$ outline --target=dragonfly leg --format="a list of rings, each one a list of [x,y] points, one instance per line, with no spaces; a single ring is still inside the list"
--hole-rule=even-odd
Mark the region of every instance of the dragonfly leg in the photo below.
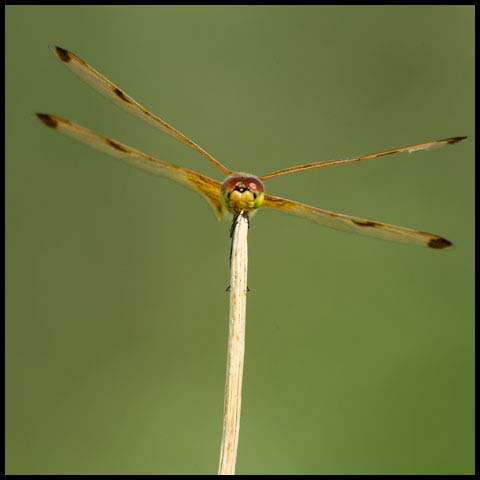
[[[232,252],[233,246],[233,238],[237,221],[240,215],[243,215],[247,220],[248,228],[250,228],[250,220],[247,212],[241,211],[241,212],[234,215],[230,229],[230,236],[231,240],[230,244],[229,261],[229,269],[231,269]],[[230,291],[230,285],[228,285],[225,291],[227,292]],[[250,290],[247,284],[247,292],[251,291]]]

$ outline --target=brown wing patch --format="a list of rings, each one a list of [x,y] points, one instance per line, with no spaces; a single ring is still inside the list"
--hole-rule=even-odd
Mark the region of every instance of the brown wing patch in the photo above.
[[[116,95],[122,100],[128,103],[132,103],[126,96],[123,91],[116,87],[113,87],[112,89],[115,94]]]
[[[51,128],[57,128],[58,124],[57,120],[52,116],[48,114],[38,113],[36,113],[37,117],[47,126]]]
[[[449,138],[447,139],[439,140],[440,142],[442,141],[446,141],[448,145],[449,144],[454,144],[466,139],[468,137],[466,136],[458,136],[456,137]]]
[[[72,58],[70,52],[60,47],[56,46],[54,48],[57,55],[60,60],[66,63],[70,62]]]
[[[372,221],[368,221],[358,220],[352,219],[352,222],[357,225],[363,227],[374,227],[378,224],[377,223]]]
[[[124,147],[119,143],[109,138],[106,138],[106,142],[111,146],[116,149],[122,152],[128,152],[129,150]]]
[[[441,237],[436,237],[438,238],[433,238],[429,241],[428,245],[430,248],[437,249],[442,249],[452,245],[452,244],[453,243],[446,239]]]

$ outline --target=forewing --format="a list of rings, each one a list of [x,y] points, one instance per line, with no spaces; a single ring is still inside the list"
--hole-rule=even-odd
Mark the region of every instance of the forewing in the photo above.
[[[92,147],[116,157],[138,168],[153,174],[169,178],[200,193],[211,205],[218,219],[222,217],[223,209],[220,199],[220,191],[221,183],[201,174],[155,158],[123,143],[101,135],[79,125],[50,114],[37,114],[37,116],[45,125]]]
[[[466,139],[468,137],[462,136],[458,136],[445,139],[432,141],[393,149],[386,151],[354,157],[333,160],[320,162],[316,162],[298,165],[275,171],[260,177],[262,181],[275,177],[310,169],[327,167],[336,165],[347,164],[367,160],[378,158],[385,156],[406,152],[411,153],[424,150],[429,150],[440,147],[457,143]]]
[[[302,217],[328,227],[335,229],[403,243],[421,245],[436,249],[441,249],[453,245],[450,241],[437,235],[408,228],[388,224],[378,221],[369,220],[331,212],[279,197],[269,195],[265,195],[263,207],[274,209]]]
[[[223,165],[205,150],[159,117],[150,112],[133,98],[86,62],[76,55],[60,47],[54,46],[52,50],[56,57],[78,76],[88,84],[99,92],[130,113],[140,118],[148,123],[180,141],[199,152],[207,158],[224,173],[227,175],[231,173],[229,169]]]

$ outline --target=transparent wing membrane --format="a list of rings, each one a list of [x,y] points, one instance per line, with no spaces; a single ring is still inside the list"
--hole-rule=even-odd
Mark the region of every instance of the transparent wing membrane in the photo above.
[[[328,227],[333,229],[355,233],[397,242],[426,246],[436,249],[441,249],[453,245],[450,241],[437,235],[409,228],[392,225],[381,222],[336,213],[306,205],[298,202],[269,195],[265,195],[263,207],[277,210],[298,216]]]
[[[434,141],[403,147],[381,152],[354,157],[339,159],[328,161],[309,163],[290,167],[269,173],[260,177],[261,181],[265,180],[283,175],[310,169],[327,167],[337,165],[345,164],[378,158],[384,156],[405,152],[411,153],[424,150],[428,150],[440,147],[445,145],[458,143],[468,137],[457,136],[446,139]]]
[[[203,155],[226,175],[232,172],[217,160],[208,152],[159,117],[149,111],[119,87],[79,57],[65,49],[56,46],[51,48],[52,51],[59,60],[84,81],[96,90],[119,106],[148,123],[180,141]]]
[[[63,134],[73,138],[91,147],[121,159],[131,165],[148,172],[171,179],[198,192],[209,202],[218,218],[222,216],[223,209],[220,199],[220,191],[221,183],[201,174],[155,158],[121,142],[99,134],[79,125],[54,115],[37,113],[37,117],[47,126]]]

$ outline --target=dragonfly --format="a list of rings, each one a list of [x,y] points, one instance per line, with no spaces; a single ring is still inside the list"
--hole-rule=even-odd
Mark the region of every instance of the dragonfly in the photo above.
[[[122,108],[200,153],[227,177],[221,182],[202,174],[156,158],[117,140],[104,136],[82,126],[52,114],[36,113],[39,120],[48,127],[94,148],[118,158],[144,171],[167,178],[192,189],[203,197],[209,204],[219,220],[228,211],[236,219],[240,214],[249,217],[259,209],[271,209],[297,216],[337,230],[356,233],[386,240],[429,247],[435,249],[443,249],[452,245],[452,242],[441,236],[410,228],[393,225],[378,221],[333,212],[265,193],[264,182],[276,177],[312,169],[348,164],[406,152],[411,153],[459,143],[468,137],[459,136],[391,149],[386,151],[353,157],[302,164],[274,171],[261,176],[230,170],[204,149],[165,121],[148,110],[123,90],[78,56],[63,48],[55,46],[50,49],[62,63],[93,88]]]

